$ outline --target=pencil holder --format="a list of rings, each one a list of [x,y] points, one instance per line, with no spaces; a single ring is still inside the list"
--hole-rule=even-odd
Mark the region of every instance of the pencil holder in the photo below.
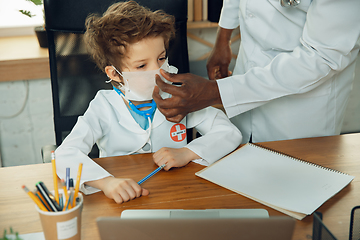
[[[76,201],[76,206],[75,206],[69,210],[54,212],[40,210],[36,205],[35,207],[39,214],[44,234],[46,240],[81,240],[81,218],[83,206],[83,197],[81,193],[78,193],[78,201]]]

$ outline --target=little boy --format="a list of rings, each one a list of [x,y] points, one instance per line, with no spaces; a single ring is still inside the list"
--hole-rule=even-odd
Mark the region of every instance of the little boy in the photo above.
[[[150,153],[154,152],[153,157],[155,163],[160,166],[166,164],[165,170],[175,167],[181,167],[193,160],[201,161],[206,164],[211,164],[233,150],[240,144],[242,137],[240,132],[228,119],[223,112],[211,107],[190,114],[179,123],[175,124],[166,120],[164,116],[156,109],[156,105],[152,98],[152,93],[155,86],[155,76],[159,74],[160,68],[172,73],[176,72],[176,68],[167,65],[166,50],[170,40],[174,35],[174,18],[162,11],[153,12],[139,5],[134,1],[114,3],[102,16],[90,15],[86,21],[86,32],[84,36],[87,48],[96,63],[108,76],[114,90],[100,90],[90,104],[84,115],[80,117],[73,129],[56,151],[58,177],[65,178],[65,169],[70,166],[72,174],[76,174],[79,163],[83,163],[83,167],[80,185],[80,190],[87,195],[101,190],[108,197],[119,203],[131,200],[142,195],[148,195],[149,191],[140,187],[134,180],[127,178],[115,178],[87,156],[95,142],[100,150],[100,157],[127,155],[137,153]],[[186,137],[186,128],[194,128],[202,135],[188,144]],[[167,93],[162,93],[163,98],[169,97]]]

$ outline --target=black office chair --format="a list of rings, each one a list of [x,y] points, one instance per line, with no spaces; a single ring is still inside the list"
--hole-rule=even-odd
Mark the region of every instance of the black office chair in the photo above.
[[[337,240],[337,239],[325,225],[322,220],[322,213],[318,212],[314,212],[313,217],[313,231],[312,240]],[[350,221],[349,236],[349,240],[359,240],[360,238],[360,206],[356,206],[351,210]]]
[[[351,213],[350,222],[349,239],[350,240],[359,240],[360,238],[360,206],[356,206],[352,209]]]
[[[313,229],[312,240],[337,240],[337,239],[325,225],[322,220],[322,213],[318,212],[314,212],[313,217]]]
[[[89,104],[99,89],[111,89],[111,85],[105,83],[107,77],[95,64],[86,52],[83,42],[83,34],[85,30],[85,19],[91,13],[97,13],[101,14],[106,11],[109,6],[117,1],[109,0],[44,0],[45,20],[48,39],[51,80],[53,99],[54,125],[55,129],[56,145],[60,145],[76,123],[78,116],[83,115]],[[168,54],[170,64],[175,66],[179,69],[179,73],[185,73],[189,72],[189,64],[187,42],[187,0],[136,0],[139,4],[147,7],[153,10],[161,9],[170,14],[175,16],[176,36],[170,43]],[[95,147],[89,156],[92,157],[98,157],[98,151]]]

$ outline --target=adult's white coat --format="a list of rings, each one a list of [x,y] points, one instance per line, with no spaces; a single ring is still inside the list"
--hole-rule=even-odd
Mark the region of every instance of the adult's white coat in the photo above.
[[[354,77],[355,61],[358,55],[359,47],[358,41],[360,33],[360,0],[302,0],[298,6],[285,8],[280,5],[279,0],[224,0],[223,8],[219,25],[227,29],[233,29],[240,25],[241,43],[235,68],[232,76],[217,81],[224,107],[229,118],[239,128],[243,135],[243,142],[248,142],[251,134],[253,142],[271,141],[278,140],[321,136],[336,135],[340,133],[348,100]]]

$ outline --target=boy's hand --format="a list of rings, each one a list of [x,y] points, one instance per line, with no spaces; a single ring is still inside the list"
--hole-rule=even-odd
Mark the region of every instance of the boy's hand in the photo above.
[[[153,154],[153,158],[155,163],[159,166],[166,164],[165,168],[163,169],[167,171],[173,167],[181,167],[186,165],[192,160],[199,159],[200,157],[192,151],[189,149],[184,147],[179,149],[175,148],[170,148],[164,147],[159,150]]]
[[[85,183],[90,186],[95,187],[102,190],[107,197],[114,200],[116,203],[120,204],[141,196],[146,196],[150,193],[148,190],[140,187],[134,180],[126,178],[120,178],[108,177],[94,181]]]

